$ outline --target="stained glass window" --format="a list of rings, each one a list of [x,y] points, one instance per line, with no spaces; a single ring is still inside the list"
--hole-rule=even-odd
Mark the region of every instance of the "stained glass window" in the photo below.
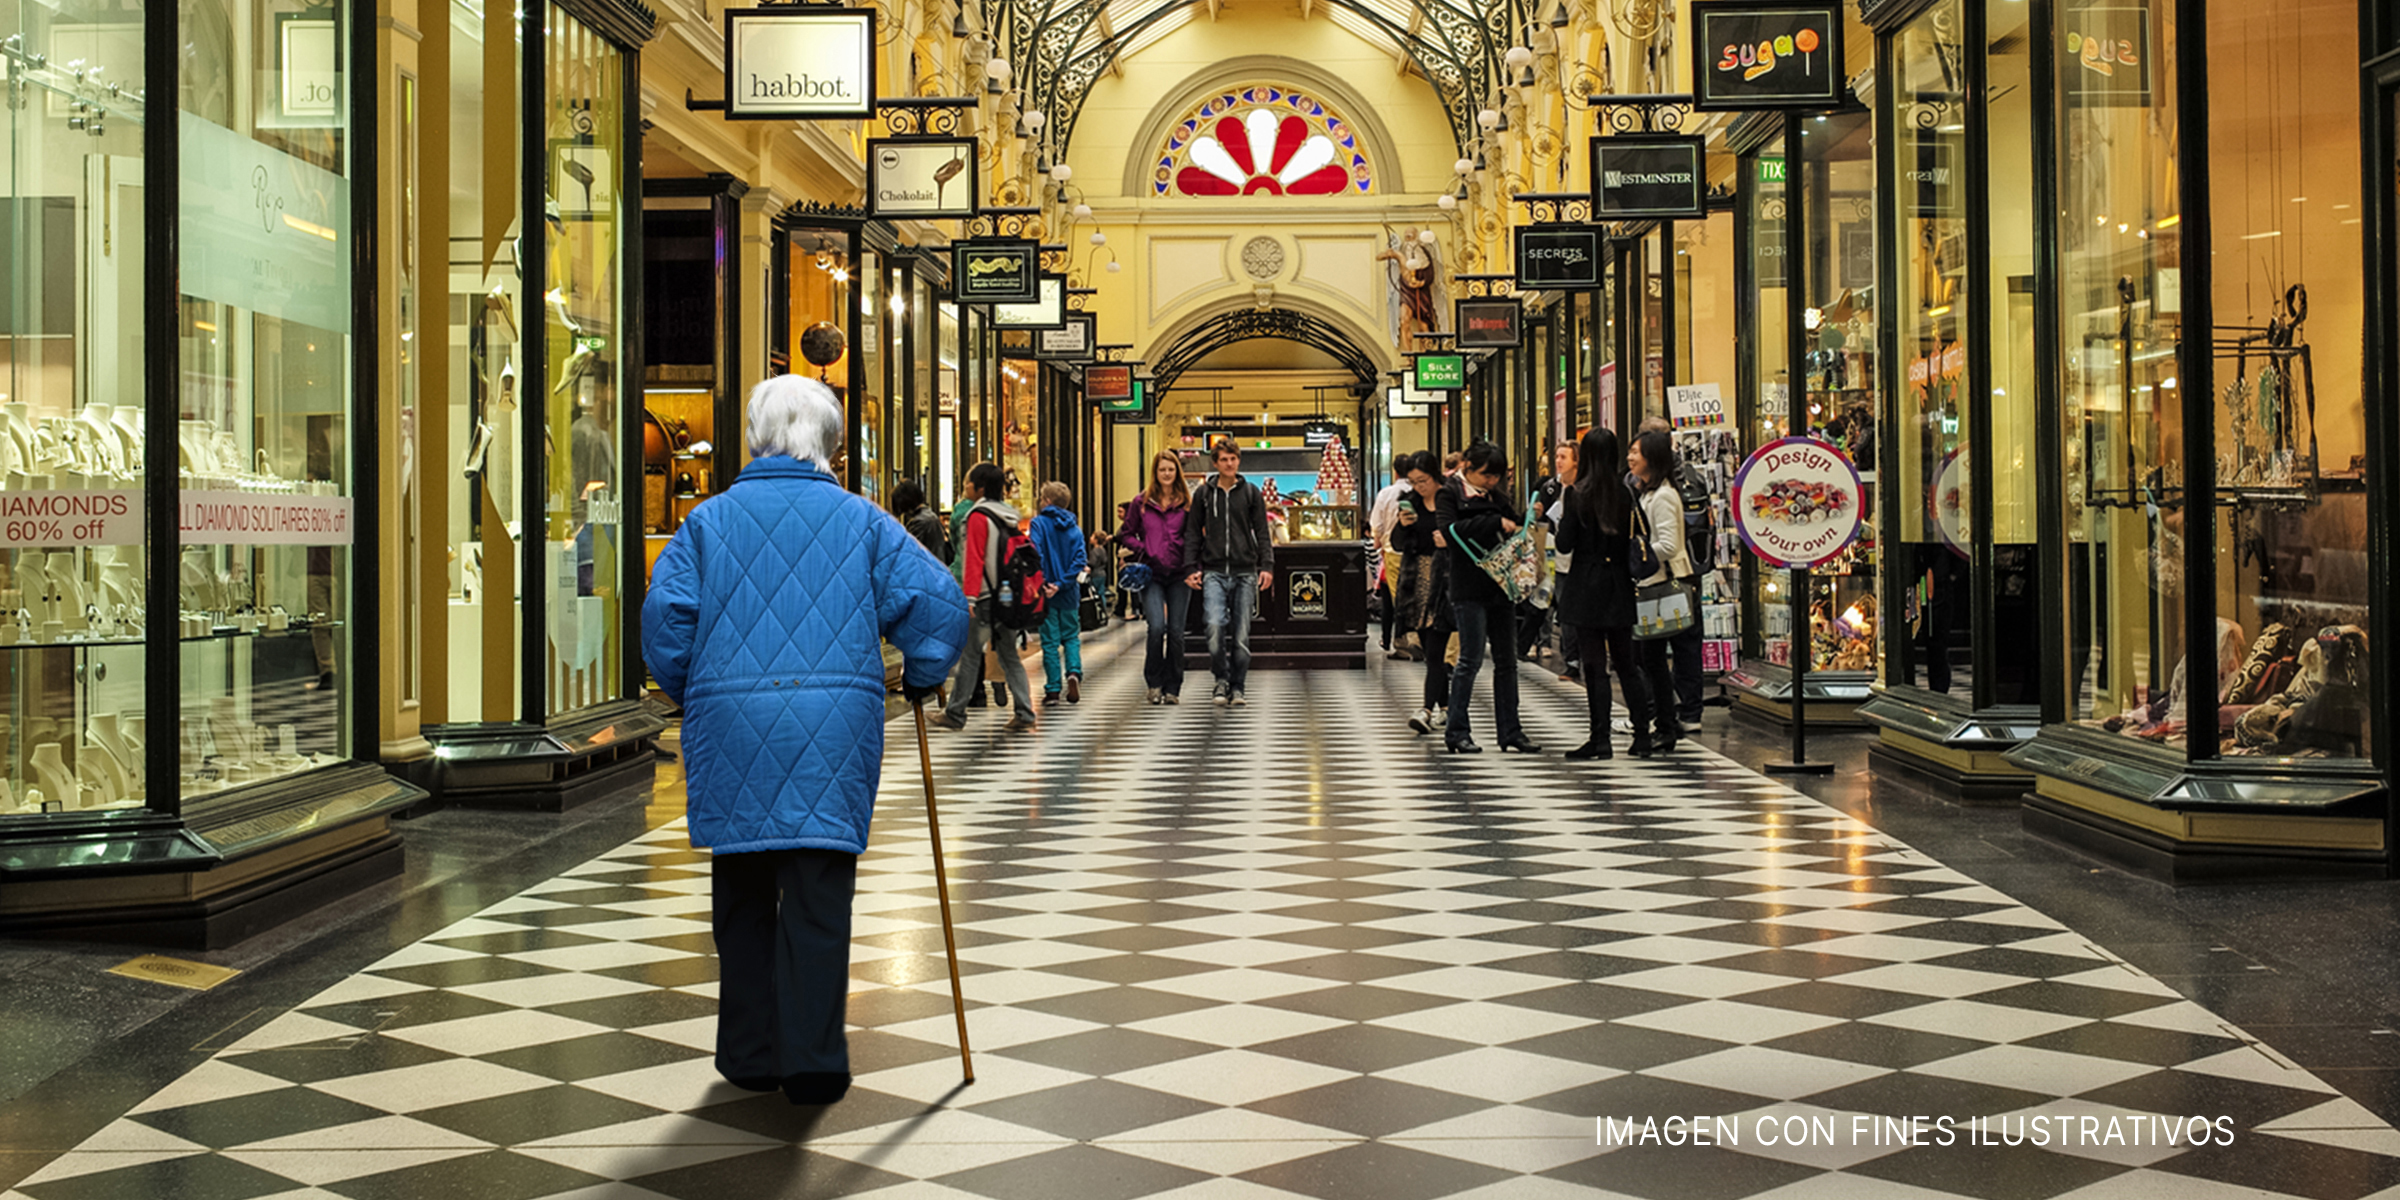
[[[1263,83],[1210,96],[1171,129],[1154,171],[1155,196],[1320,195],[1369,194],[1374,176],[1354,125],[1309,94]]]

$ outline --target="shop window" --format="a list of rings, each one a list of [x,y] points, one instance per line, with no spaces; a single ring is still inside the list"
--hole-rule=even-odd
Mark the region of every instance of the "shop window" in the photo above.
[[[148,735],[143,606],[146,586],[144,430],[156,415],[144,407],[144,108],[54,66],[35,66],[19,54],[84,64],[86,77],[138,85],[143,72],[143,10],[71,1],[0,7],[0,68],[10,103],[0,110],[0,492],[13,500],[0,527],[0,589],[0,815],[140,807],[173,788],[143,779],[145,736],[177,737],[172,724]],[[117,493],[130,516],[99,536],[21,506],[35,486]],[[316,680],[305,639],[285,637],[278,646],[302,649],[292,687]],[[228,748],[240,748],[246,734],[228,723]],[[249,610],[246,570],[236,606]],[[164,103],[149,118],[176,119]],[[174,485],[176,464],[166,463],[166,485]],[[211,557],[232,566],[233,552]]]
[[[1372,192],[1373,172],[1355,126],[1313,96],[1281,86],[1261,84],[1223,92],[1206,99],[1173,127],[1156,162],[1152,187],[1156,196],[1225,197],[1247,195],[1362,195]]]
[[[616,149],[623,145],[623,53],[592,29],[552,4],[546,41],[549,95],[545,126],[548,143],[546,230],[549,290],[543,298],[546,367],[541,402],[547,441],[547,662],[546,698],[552,715],[586,707],[621,695],[624,557],[631,549],[619,470],[625,456],[619,387],[640,384],[621,379],[625,303],[619,283],[625,212]]]
[[[2212,114],[2208,132],[2215,322],[2206,347],[2216,382],[2212,416],[2217,488],[2215,612],[2229,642],[2215,685],[2220,697],[2217,751],[2224,756],[2366,757],[2368,576],[2364,409],[2363,240],[2359,100],[2356,82],[2322,64],[2358,61],[2356,15],[2339,6],[2260,7],[2212,4],[2208,31]],[[2189,665],[2186,686],[2200,686]]]
[[[1891,309],[1899,356],[1892,459],[1898,474],[1890,525],[1902,634],[1889,642],[1888,682],[1947,694],[1972,688],[1968,664],[1955,660],[1968,643],[1971,588],[1972,459],[1967,445],[1973,405],[1969,356],[1988,351],[1976,321],[1980,303],[1969,291],[1969,173],[1981,169],[1966,156],[1969,113],[1962,0],[1939,0],[1896,33],[1892,53],[1896,76],[1890,97],[1895,137],[1887,181],[1896,217],[1896,294]]]
[[[179,451],[183,504],[197,514],[230,511],[260,494],[274,496],[315,532],[260,531],[236,520],[186,541],[176,565],[187,619],[181,654],[184,761],[180,788],[187,797],[285,776],[349,757],[345,700],[373,704],[375,698],[347,696],[351,554],[347,520],[353,452],[351,374],[351,247],[346,77],[339,71],[345,12],[252,0],[203,0],[183,8],[185,52],[177,110],[150,109],[143,120],[179,120],[181,249]],[[121,554],[99,572],[100,593],[131,580]],[[270,48],[273,65],[249,69],[250,47]],[[104,406],[93,402],[82,409],[86,442]],[[71,561],[100,557],[96,551],[67,553]]]

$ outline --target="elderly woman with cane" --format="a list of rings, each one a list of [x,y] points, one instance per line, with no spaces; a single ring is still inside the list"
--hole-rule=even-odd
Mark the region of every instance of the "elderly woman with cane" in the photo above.
[[[754,1091],[782,1090],[794,1104],[830,1104],[846,1093],[850,1079],[845,1027],[848,948],[857,858],[865,849],[883,754],[886,679],[879,644],[888,640],[904,658],[904,690],[914,703],[933,693],[953,667],[967,636],[968,614],[959,586],[943,564],[870,501],[845,491],[832,473],[844,439],[844,413],[829,387],[788,374],[762,382],[749,396],[746,433],[752,459],[729,489],[695,509],[658,560],[643,610],[644,656],[657,683],[683,709],[690,843],[713,851],[713,924],[721,971],[715,1068],[731,1082]]]

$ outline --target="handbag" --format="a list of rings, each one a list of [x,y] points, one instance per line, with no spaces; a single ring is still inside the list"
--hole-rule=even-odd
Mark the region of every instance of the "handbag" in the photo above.
[[[1632,634],[1636,641],[1651,641],[1669,638],[1693,628],[1698,620],[1693,588],[1689,584],[1668,580],[1635,589],[1636,619]]]
[[[1147,590],[1153,580],[1153,571],[1147,563],[1132,562],[1124,565],[1120,570],[1118,584],[1121,590],[1137,593]]]
[[[1496,582],[1511,603],[1521,602],[1530,596],[1541,580],[1541,557],[1527,526],[1521,527],[1489,551],[1479,552],[1468,539],[1453,534],[1468,558]]]
[[[1082,633],[1096,632],[1106,627],[1107,613],[1101,586],[1098,582],[1087,579],[1080,584],[1079,626]]]

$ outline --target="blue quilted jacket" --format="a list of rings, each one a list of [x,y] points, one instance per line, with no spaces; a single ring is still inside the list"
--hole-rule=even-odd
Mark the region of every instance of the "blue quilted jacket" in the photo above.
[[[683,710],[690,842],[723,853],[814,847],[863,854],[883,760],[885,686],[880,642],[887,640],[902,653],[907,683],[931,687],[948,676],[967,637],[968,613],[960,588],[945,566],[906,533],[900,523],[814,466],[783,456],[748,463],[730,489],[696,508],[675,535],[655,567],[643,611],[644,656],[657,683]]]

